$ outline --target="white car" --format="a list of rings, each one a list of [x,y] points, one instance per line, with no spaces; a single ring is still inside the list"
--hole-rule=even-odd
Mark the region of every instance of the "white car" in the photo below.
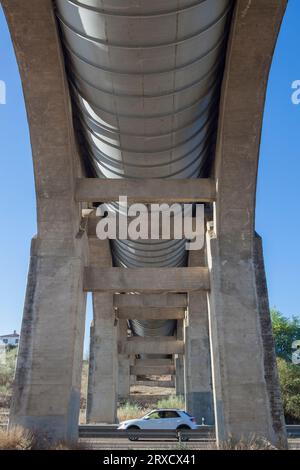
[[[118,428],[120,430],[130,430],[134,431],[141,430],[178,430],[182,429],[191,430],[197,429],[196,419],[183,410],[175,409],[157,409],[153,410],[140,419],[134,419],[125,421],[121,423]],[[138,438],[133,436],[128,439],[132,440],[137,440]]]

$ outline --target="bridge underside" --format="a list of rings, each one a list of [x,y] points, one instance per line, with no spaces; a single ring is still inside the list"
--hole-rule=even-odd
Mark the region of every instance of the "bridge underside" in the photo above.
[[[94,316],[91,331],[87,416],[88,422],[115,423],[118,399],[129,397],[131,378],[143,375],[169,375],[175,378],[177,393],[185,396],[186,410],[207,424],[215,424],[218,442],[253,435],[263,436],[275,445],[285,446],[286,438],[273,343],[261,241],[254,229],[256,181],[263,110],[271,60],[286,4],[285,0],[250,2],[246,0],[189,0],[156,2],[138,1],[56,0],[2,0],[20,68],[30,128],[37,198],[38,235],[32,239],[30,264],[10,423],[45,432],[54,439],[77,439],[85,317],[86,293],[92,291]],[[97,205],[101,202],[116,215],[123,209],[116,201],[120,194],[136,202],[188,202],[205,204],[205,242],[202,250],[185,252],[185,240],[127,240],[101,241],[95,235]]]

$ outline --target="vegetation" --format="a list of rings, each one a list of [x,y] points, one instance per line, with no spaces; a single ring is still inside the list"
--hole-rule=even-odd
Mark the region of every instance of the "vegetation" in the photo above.
[[[282,313],[274,309],[271,310],[271,315],[275,344],[276,353],[277,357],[284,359],[286,361],[291,361],[292,349],[292,343],[296,340],[300,340],[300,319],[296,317],[292,317],[291,319],[284,317]]]
[[[288,362],[279,357],[277,361],[280,380],[282,397],[286,420],[287,424],[300,424],[300,366]]]
[[[87,448],[82,444],[69,444],[62,441],[54,444],[48,439],[46,435],[43,436],[39,435],[38,436],[31,432],[22,428],[21,426],[17,426],[8,430],[0,429],[0,450],[69,450],[83,450]]]
[[[271,312],[275,345],[280,383],[283,403],[286,421],[289,424],[300,424],[300,365],[293,364],[291,360],[292,352],[292,343],[296,340],[300,340],[300,322],[298,318],[294,317],[291,319],[284,317],[280,312],[273,309]]]
[[[1,351],[0,364],[0,395],[5,396],[11,395],[11,391],[14,374],[16,360],[17,354],[17,348],[13,348],[11,349],[7,349],[3,356]]]

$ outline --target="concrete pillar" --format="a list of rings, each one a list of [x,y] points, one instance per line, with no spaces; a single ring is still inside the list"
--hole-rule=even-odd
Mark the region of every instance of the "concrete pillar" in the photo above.
[[[213,404],[211,377],[210,352],[209,341],[207,303],[206,294],[201,292],[189,293],[189,300],[188,313],[185,322],[184,334],[185,344],[184,369],[185,371],[185,396],[186,410],[197,419],[198,424],[201,424],[204,417],[204,424],[210,425],[214,425]]]
[[[118,359],[118,397],[125,399],[130,395],[130,355],[123,354],[119,354]],[[127,336],[127,331],[128,327],[127,324],[127,320],[123,320],[119,319],[118,322],[118,340],[122,341],[126,340]]]
[[[228,239],[217,239],[212,230],[207,235],[208,259],[209,267],[211,274],[211,291],[209,295],[209,316],[212,362],[212,370],[216,427],[216,432],[218,443],[226,440],[231,436],[236,439],[247,438],[254,435],[262,436],[275,445],[284,446],[286,442],[286,438],[281,405],[277,396],[278,382],[275,387],[269,382],[271,370],[275,365],[268,355],[265,345],[266,336],[271,337],[271,323],[261,317],[260,303],[257,290],[255,266],[251,254],[246,249],[241,252],[237,249],[239,244],[233,243]],[[264,317],[269,317],[269,311]],[[245,246],[249,245],[244,240]]]
[[[87,423],[104,423],[111,424],[117,422],[117,387],[118,367],[117,344],[117,329],[115,321],[115,316],[113,304],[113,294],[93,294],[93,301],[94,319],[91,327],[90,348],[90,356],[88,385],[87,408]]]
[[[184,359],[183,355],[175,355],[175,381],[176,395],[179,396],[184,396]],[[178,320],[177,323],[177,338],[178,340],[182,340],[184,339],[183,328],[183,320]]]
[[[86,241],[84,237],[75,241],[65,240],[43,240],[36,238],[32,240],[30,264],[21,335],[10,416],[10,426],[19,425],[46,435],[54,440],[76,440],[78,435],[81,377],[86,297],[83,291],[83,270],[85,257]]]

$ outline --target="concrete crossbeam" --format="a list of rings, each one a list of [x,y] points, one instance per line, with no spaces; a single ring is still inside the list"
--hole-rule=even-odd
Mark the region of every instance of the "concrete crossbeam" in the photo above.
[[[170,366],[164,365],[154,365],[152,366],[131,366],[130,370],[130,374],[133,375],[173,375],[175,372],[175,367],[174,365]]]
[[[171,203],[180,202],[184,203],[201,202],[214,202],[216,195],[215,182],[210,179],[198,179],[164,180],[163,185],[159,179],[108,179],[86,178],[77,179],[76,190],[76,202],[108,202],[117,201],[120,196],[127,196],[129,202],[150,203],[157,203],[162,202]]]
[[[127,339],[127,341],[119,342],[119,354],[153,354],[157,355],[166,354],[184,354],[184,341],[179,341],[171,337],[133,337]]]
[[[119,308],[117,313],[117,317],[121,319],[140,319],[145,320],[150,319],[148,320],[163,319],[183,319],[185,315],[185,311],[183,308],[179,309],[173,308],[152,308],[130,307],[122,307],[124,308]]]
[[[150,213],[146,220],[147,228],[147,235],[150,240],[154,234],[159,239],[178,239],[178,223],[171,213],[170,217],[170,224],[167,226],[169,231],[166,237],[166,224],[162,224],[160,218],[152,220]],[[98,217],[93,214],[88,216],[83,216],[88,236],[91,239],[96,239],[102,242],[97,236],[97,226],[103,219],[103,217]],[[189,222],[191,227],[193,238],[196,236],[200,237],[203,233],[203,225],[201,219],[195,217],[191,217]],[[187,220],[184,227],[180,227],[182,238],[188,238],[187,233],[182,230],[189,226]],[[116,217],[116,230],[119,234],[120,226],[120,222],[118,217]],[[134,217],[127,217],[128,228],[132,222],[137,219]],[[130,230],[128,232],[128,240],[132,239]]]
[[[88,292],[178,292],[186,292],[203,290],[208,291],[210,286],[208,268],[137,268],[133,269],[121,268],[103,268],[89,267],[85,269],[84,284],[84,290]]]
[[[187,294],[166,293],[164,294],[148,294],[134,295],[118,294],[114,295],[114,306],[117,308],[169,308],[187,308]]]
[[[153,367],[164,366],[170,366],[174,365],[174,360],[172,359],[165,359],[157,358],[153,358],[151,359],[137,359],[135,362],[135,366],[140,367],[148,367],[155,366]]]

